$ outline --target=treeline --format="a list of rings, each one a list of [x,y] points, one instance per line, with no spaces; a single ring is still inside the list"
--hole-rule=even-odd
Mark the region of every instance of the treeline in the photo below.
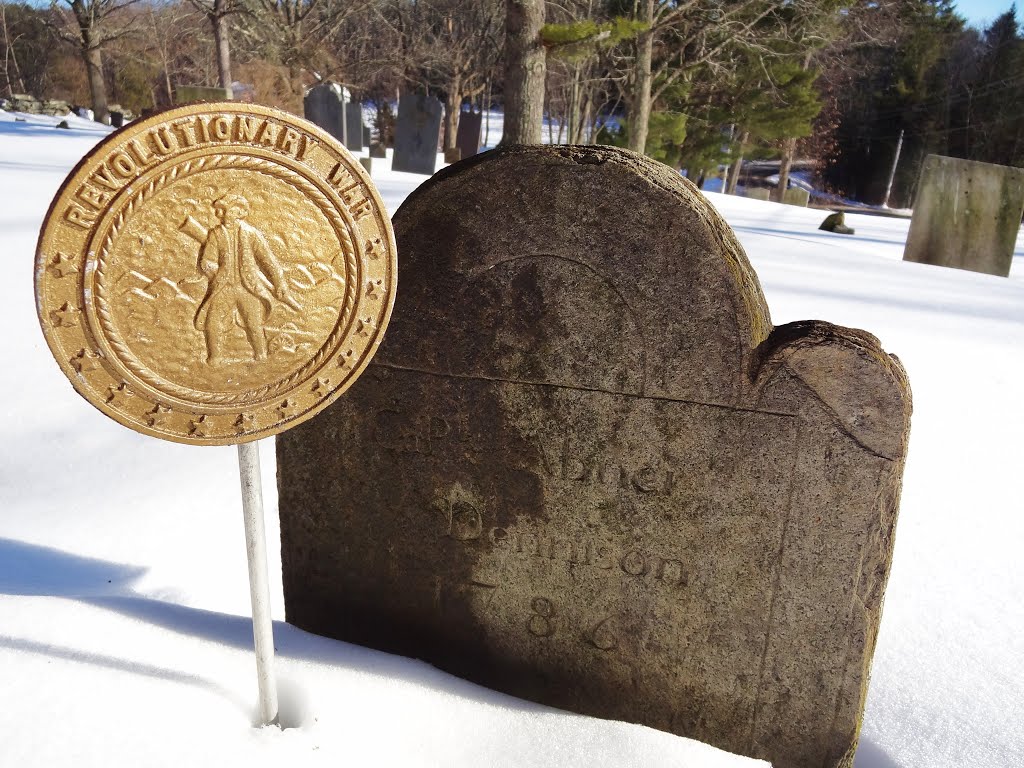
[[[566,143],[609,142],[642,151],[699,179],[729,169],[728,187],[736,186],[742,158],[779,158],[783,183],[794,158],[817,160],[820,180],[832,190],[871,202],[881,201],[901,131],[904,143],[892,203],[909,202],[920,161],[929,151],[1018,166],[1024,163],[1024,99],[1024,44],[1012,9],[984,32],[967,28],[945,0],[566,0],[277,0],[55,0],[48,8],[20,3],[0,3],[0,94],[28,93],[90,105],[100,120],[114,102],[136,113],[172,104],[177,85],[242,85],[260,102],[301,113],[303,91],[317,81],[334,80],[378,108],[378,126],[386,136],[393,118],[392,106],[402,88],[427,89],[445,102],[445,145],[453,147],[460,110],[507,106],[506,130],[517,136],[538,139],[541,113],[552,117],[545,140]]]

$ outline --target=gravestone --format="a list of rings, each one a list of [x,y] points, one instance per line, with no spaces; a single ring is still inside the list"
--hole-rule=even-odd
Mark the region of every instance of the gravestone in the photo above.
[[[705,198],[675,172],[640,155],[607,147],[511,147],[482,154],[441,172],[409,197],[393,219],[402,263],[402,291],[383,344],[364,376],[330,410],[278,438],[283,577],[288,621],[306,630],[420,659],[487,686],[564,709],[650,725],[772,762],[777,768],[851,766],[889,568],[909,423],[910,397],[904,371],[869,334],[814,320],[772,327],[758,280],[733,234]]]
[[[109,114],[110,118],[110,125],[114,128],[119,128],[123,127],[125,120],[124,113],[116,110],[111,110]]]
[[[745,192],[745,196],[752,199],[767,201],[770,199],[770,190],[762,187],[748,187]]]
[[[457,147],[444,150],[444,161],[448,164],[459,162],[462,159],[461,150]]]
[[[399,109],[396,125],[392,166],[392,170],[432,175],[436,169],[437,151],[443,108],[442,102],[427,94],[410,91],[403,91],[400,96]]]
[[[232,100],[232,91],[228,88],[210,87],[190,85],[179,85],[175,87],[175,104],[183,104],[195,102],[212,102]]]
[[[360,157],[359,160],[360,165],[365,169],[367,173],[372,173],[372,167],[373,157]]]
[[[363,144],[368,147],[371,145],[371,128],[363,123],[362,128]]]
[[[369,158],[386,158],[386,150],[384,146],[378,143],[370,144],[369,153]]]
[[[808,191],[802,188],[796,187],[785,189],[783,200],[785,204],[803,207],[807,207],[809,203],[810,195]]]
[[[345,116],[343,96],[341,86],[331,82],[326,82],[317,85],[309,90],[304,97],[304,117],[327,132],[336,139],[344,144],[346,132],[344,120]]]
[[[364,129],[362,111],[362,105],[358,102],[352,101],[348,101],[344,104],[346,124],[346,147],[353,152],[360,152],[364,147]]]
[[[928,155],[922,167],[904,257],[905,261],[952,267],[1008,277],[1024,206],[1024,169],[933,155]]]
[[[462,111],[460,115],[456,137],[456,146],[461,152],[461,158],[465,159],[471,157],[479,152],[480,148],[482,121],[482,113]]]

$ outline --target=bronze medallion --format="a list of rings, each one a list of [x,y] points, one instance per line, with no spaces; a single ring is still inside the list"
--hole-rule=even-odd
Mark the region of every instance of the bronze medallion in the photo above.
[[[234,444],[273,435],[311,417],[337,398],[359,375],[380,343],[394,303],[397,269],[394,237],[384,205],[367,174],[340,143],[312,124],[284,112],[250,104],[220,103],[181,106],[133,123],[105,139],[74,168],[52,204],[40,234],[35,263],[36,300],[40,321],[52,353],[80,395],[118,422],[149,435],[189,444]]]

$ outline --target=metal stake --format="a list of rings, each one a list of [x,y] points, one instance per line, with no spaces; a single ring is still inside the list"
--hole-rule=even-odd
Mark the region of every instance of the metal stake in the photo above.
[[[237,445],[241,485],[252,612],[253,630],[259,692],[261,725],[276,725],[278,718],[278,704],[276,682],[273,667],[274,648],[266,549],[258,441]]]

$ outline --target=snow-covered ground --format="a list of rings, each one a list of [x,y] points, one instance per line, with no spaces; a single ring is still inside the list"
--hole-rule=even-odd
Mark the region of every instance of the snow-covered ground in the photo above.
[[[66,171],[108,130],[70,117],[71,130],[55,130],[55,118],[30,118],[23,124],[0,112],[0,277],[5,356],[0,378],[0,673],[4,698],[0,766],[400,765],[405,766],[739,766],[755,764],[655,730],[571,715],[487,691],[417,662],[309,635],[285,624],[279,574],[273,443],[262,443],[283,729],[255,729],[255,679],[236,460],[233,448],[193,448],[145,438],[112,422],[76,396],[51,358],[37,325],[32,294],[32,263],[38,226]],[[1024,240],[1019,240],[1013,273],[1006,279],[901,262],[908,221],[848,215],[855,237],[818,232],[822,212],[718,195],[709,196],[740,236],[762,281],[775,322],[815,318],[868,329],[906,364],[914,392],[915,411],[894,562],[856,767],[1024,766],[1024,571],[1020,559],[1024,536],[1018,464],[1024,421],[1018,390],[1024,378]],[[392,172],[378,159],[372,173],[392,213],[423,177]]]

